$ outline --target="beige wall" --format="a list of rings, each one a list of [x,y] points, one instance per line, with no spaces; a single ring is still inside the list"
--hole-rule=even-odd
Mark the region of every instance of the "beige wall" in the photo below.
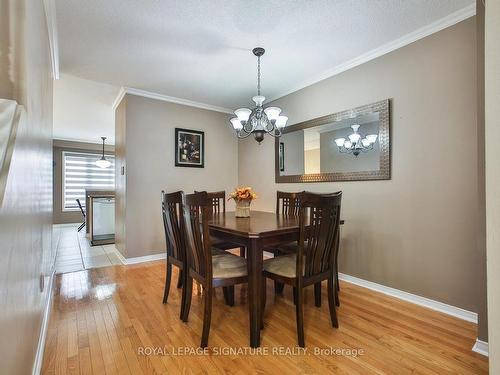
[[[83,142],[79,142],[59,140],[53,140],[53,164],[54,168],[53,175],[53,224],[74,223],[81,223],[83,219],[80,211],[63,211],[62,200],[62,190],[63,176],[62,169],[63,164],[62,155],[63,151],[86,152],[93,152],[102,153],[102,144],[96,144]],[[114,146],[110,145],[105,145],[105,154],[114,154]]]
[[[126,107],[127,97],[125,96],[119,104],[115,112],[115,247],[125,256],[125,236],[126,202],[126,177],[125,173],[126,151]]]
[[[484,274],[484,256],[478,248],[476,226],[478,215],[478,153],[476,115],[475,19],[471,18],[458,24],[372,61],[277,100],[273,104],[283,108],[292,124],[388,98],[392,99],[392,180],[383,181],[301,184],[274,184],[274,140],[267,137],[259,147],[252,139],[239,141],[239,183],[253,187],[261,197],[252,204],[255,209],[274,211],[276,190],[294,191],[307,190],[321,192],[343,191],[343,218],[347,221],[344,228],[340,266],[341,272],[477,312],[484,299],[480,280]]]
[[[0,93],[2,98],[15,100],[24,107],[26,115],[19,125],[13,148],[13,152],[9,170],[0,173],[7,173],[7,182],[3,199],[0,208],[0,307],[0,373],[5,374],[31,374],[38,343],[43,313],[47,300],[49,279],[53,269],[55,253],[51,247],[52,230],[52,86],[47,29],[42,1],[29,0],[0,0]],[[43,279],[44,288],[39,287]]]
[[[485,160],[484,155],[485,144],[484,101],[484,5],[482,1],[476,1],[476,29],[477,59],[476,63],[477,77],[477,121],[478,169],[478,205],[477,210],[478,214],[477,223],[477,236],[478,256],[482,257],[481,262],[486,268],[486,217],[485,208],[486,204],[485,199]],[[486,272],[482,272],[479,284],[481,292],[480,303],[478,307],[479,319],[479,331],[478,336],[482,341],[487,341],[488,337],[487,300],[486,296],[487,292]]]
[[[125,144],[126,154],[123,164],[126,170],[125,244],[124,255],[128,258],[161,253],[165,252],[165,243],[160,204],[161,190],[170,191],[183,190],[188,193],[198,190],[216,191],[221,190],[231,191],[237,184],[238,169],[238,158],[237,142],[228,122],[227,114],[170,103],[126,94]],[[205,131],[205,168],[174,167],[174,127]],[[116,131],[122,128],[117,126]]]
[[[487,271],[488,291],[489,350],[490,356],[490,374],[500,374],[500,166],[497,140],[500,139],[500,118],[498,112],[500,100],[500,45],[499,41],[500,29],[500,1],[494,0],[488,0],[486,4],[485,25],[485,115],[486,145],[486,208],[488,273]]]

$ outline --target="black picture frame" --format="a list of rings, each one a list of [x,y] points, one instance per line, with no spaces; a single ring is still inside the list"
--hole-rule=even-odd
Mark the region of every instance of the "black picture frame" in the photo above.
[[[204,142],[204,132],[200,131],[180,128],[175,128],[175,142],[174,146],[175,154],[175,166],[178,167],[204,168],[204,151],[205,147]]]
[[[279,169],[282,173],[285,169],[284,160],[284,144],[285,143],[281,142],[279,144]]]

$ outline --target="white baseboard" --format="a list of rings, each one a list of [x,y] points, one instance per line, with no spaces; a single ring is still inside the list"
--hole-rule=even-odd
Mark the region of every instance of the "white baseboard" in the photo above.
[[[55,267],[49,279],[46,299],[43,314],[38,344],[32,371],[32,375],[39,375],[41,372],[45,344],[48,327],[49,320],[52,307],[53,289],[55,274]]]
[[[433,300],[406,292],[369,281],[341,273],[339,273],[339,279],[354,284],[400,299],[437,311],[453,316],[466,321],[472,322],[477,324],[478,320],[478,314],[464,309]]]
[[[166,258],[166,253],[159,253],[161,254],[156,254],[138,257],[126,258],[125,260],[127,265],[153,261],[164,259]]]
[[[473,351],[485,356],[489,356],[489,347],[488,342],[483,341],[478,339],[476,339],[476,341],[472,349],[472,351]]]

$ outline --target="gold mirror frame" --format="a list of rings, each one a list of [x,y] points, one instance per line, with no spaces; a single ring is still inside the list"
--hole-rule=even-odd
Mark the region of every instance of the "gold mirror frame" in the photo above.
[[[390,100],[386,99],[381,101],[328,115],[289,126],[284,129],[283,134],[318,126],[350,118],[354,114],[355,116],[362,115],[374,112],[379,112],[379,129],[380,165],[379,170],[373,171],[367,171],[328,173],[322,173],[295,175],[287,175],[281,176],[279,168],[279,149],[280,137],[275,138],[275,183],[296,183],[319,182],[352,181],[383,180],[387,180],[391,179],[391,158],[390,135]]]

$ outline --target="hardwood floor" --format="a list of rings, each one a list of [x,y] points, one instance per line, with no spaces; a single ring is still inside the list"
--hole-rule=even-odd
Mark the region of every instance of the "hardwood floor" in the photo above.
[[[179,320],[181,290],[172,285],[168,304],[162,304],[165,269],[163,261],[130,266],[114,266],[57,275],[54,302],[44,354],[43,374],[201,374],[205,373],[250,374],[327,374],[401,374],[414,373],[437,374],[488,374],[488,359],[471,351],[476,337],[476,325],[347,283],[341,283],[341,306],[338,310],[339,329],[331,328],[325,284],[323,290],[321,309],[314,307],[313,287],[306,289],[304,316],[307,352],[299,351],[297,344],[294,307],[290,288],[285,288],[284,296],[274,297],[274,285],[267,282],[267,301],[261,353],[249,348],[249,327],[246,285],[236,287],[235,307],[224,305],[222,290],[217,290],[213,308],[209,347],[204,353],[199,347],[203,314],[199,290],[195,286],[189,322],[185,324]],[[329,353],[330,348],[344,348],[344,355]],[[177,281],[177,274],[174,270],[173,280]]]

